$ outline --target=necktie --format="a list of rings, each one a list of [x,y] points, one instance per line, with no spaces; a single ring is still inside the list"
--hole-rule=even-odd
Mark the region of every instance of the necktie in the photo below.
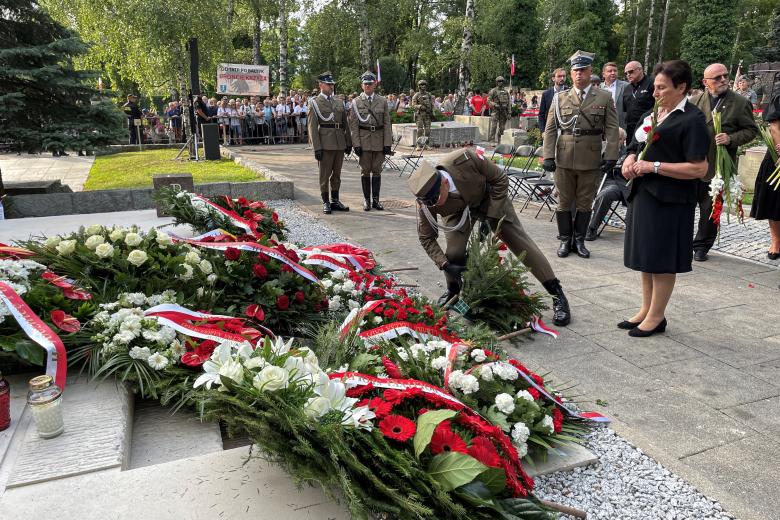
[[[583,101],[584,95],[584,90],[578,90],[578,96],[580,103]]]

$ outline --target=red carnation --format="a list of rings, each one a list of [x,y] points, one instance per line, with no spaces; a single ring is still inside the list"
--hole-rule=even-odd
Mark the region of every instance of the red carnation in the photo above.
[[[65,313],[64,311],[58,309],[51,312],[50,316],[52,322],[61,330],[65,332],[76,332],[81,329],[81,325],[78,319]]]
[[[286,295],[282,295],[277,298],[276,305],[278,309],[283,310],[283,311],[288,309],[289,308],[290,302],[289,297]]]
[[[528,391],[530,393],[534,400],[536,400],[540,399],[541,395],[539,391],[535,388],[534,387],[530,387],[529,386]]]
[[[560,409],[556,406],[553,411],[552,415],[554,432],[556,433],[560,433],[562,429],[563,421],[564,419],[563,414]]]
[[[383,435],[389,438],[399,441],[404,442],[413,437],[416,431],[416,426],[414,422],[407,418],[399,415],[389,415],[380,421],[378,426]]]
[[[459,435],[448,428],[444,427],[440,424],[435,430],[430,442],[431,451],[435,454],[439,454],[445,452],[452,452],[469,453],[465,442]]]
[[[385,317],[389,318],[393,316],[395,312],[393,309],[386,309],[383,314]]]
[[[383,314],[384,312],[384,307],[382,307],[381,305],[374,308],[372,312],[376,314]]]
[[[492,441],[484,436],[478,436],[473,439],[471,445],[468,450],[469,454],[476,459],[487,466],[497,468],[495,467],[500,467],[501,461],[500,457]]]
[[[261,279],[265,279],[267,277],[268,273],[267,269],[261,264],[257,263],[259,264],[254,264],[252,267],[253,275]]]
[[[403,376],[398,366],[391,360],[387,356],[382,356],[382,362],[386,372],[392,378],[399,379],[403,377]]]
[[[229,247],[225,250],[224,255],[227,260],[229,260],[234,261],[239,259],[241,255],[241,251],[239,249],[231,247]]]
[[[397,319],[402,321],[407,319],[408,317],[408,315],[406,311],[402,309],[403,310],[399,310],[397,315]]]
[[[297,291],[294,296],[294,298],[297,303],[302,304],[305,302],[305,293],[302,291]]]

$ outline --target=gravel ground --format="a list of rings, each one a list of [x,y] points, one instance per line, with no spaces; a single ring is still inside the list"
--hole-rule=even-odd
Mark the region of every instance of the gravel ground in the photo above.
[[[589,519],[624,520],[732,520],[733,516],[725,512],[720,504],[698,492],[695,488],[669,471],[608,428],[597,428],[588,435],[586,446],[598,456],[599,464],[564,472],[560,472],[536,478],[536,493],[541,498],[586,510]],[[309,245],[313,245],[346,240],[297,205],[293,200],[267,201],[287,223],[289,241]],[[561,519],[574,518],[562,514]]]

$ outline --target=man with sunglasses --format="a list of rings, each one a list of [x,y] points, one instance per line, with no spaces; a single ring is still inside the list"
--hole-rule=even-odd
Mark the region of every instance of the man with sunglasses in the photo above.
[[[627,142],[630,143],[633,137],[638,123],[641,119],[654,105],[654,99],[653,95],[654,89],[652,77],[645,74],[641,63],[637,61],[631,61],[625,65],[624,72],[629,84],[624,90],[622,102],[623,104],[622,110],[625,115],[625,127],[627,134]]]
[[[424,160],[409,178],[409,187],[417,199],[418,234],[420,242],[428,255],[444,273],[447,284],[447,292],[439,299],[440,303],[445,303],[460,292],[462,283],[462,274],[465,270],[467,242],[473,225],[478,221],[486,221],[515,255],[525,254],[523,261],[553,298],[553,322],[559,326],[567,325],[571,318],[569,305],[560,283],[543,253],[523,229],[508,196],[509,181],[503,170],[474,150],[469,148],[450,152],[441,159],[436,166]],[[440,229],[444,233],[446,241],[446,253],[437,242]],[[438,216],[442,216],[442,222],[438,223]]]
[[[708,251],[713,245],[717,237],[719,222],[713,222],[710,216],[712,212],[712,197],[709,193],[710,180],[715,176],[716,145],[724,145],[735,164],[738,147],[753,140],[758,134],[758,128],[753,117],[752,106],[749,100],[729,89],[729,72],[725,65],[717,63],[708,66],[704,71],[703,80],[705,92],[693,95],[689,101],[695,105],[704,113],[711,139],[708,160],[709,165],[707,174],[698,184],[698,203],[700,214],[696,235],[693,242],[694,260],[702,262],[708,259]],[[721,133],[715,134],[712,114],[717,111],[721,114]]]

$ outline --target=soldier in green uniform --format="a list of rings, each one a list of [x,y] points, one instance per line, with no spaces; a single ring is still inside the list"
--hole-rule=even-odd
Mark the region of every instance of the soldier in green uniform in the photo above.
[[[349,211],[349,207],[342,204],[339,199],[339,192],[341,180],[341,172],[345,154],[349,154],[352,148],[351,135],[344,104],[338,97],[334,96],[334,89],[335,81],[330,72],[325,72],[318,77],[320,94],[312,97],[308,109],[308,132],[312,148],[319,165],[319,174],[320,188],[323,205],[323,213],[329,214],[333,211]]]
[[[415,120],[418,132],[416,137],[430,137],[431,122],[433,118],[434,97],[427,91],[427,80],[420,80],[418,83],[418,91],[412,98],[411,104],[415,114]]]
[[[557,254],[562,258],[568,256],[573,246],[578,256],[586,259],[591,255],[584,243],[593,202],[601,177],[600,172],[610,171],[616,163],[619,145],[618,121],[616,109],[609,91],[592,87],[590,83],[594,54],[578,51],[570,59],[573,88],[555,94],[547,117],[543,143],[544,170],[555,173],[554,180],[559,195],[556,213],[560,244]],[[572,218],[572,206],[576,205],[576,215]],[[602,159],[602,148],[605,141],[606,145]]]
[[[499,75],[496,79],[496,87],[490,90],[487,97],[487,103],[491,111],[488,140],[493,141],[497,144],[499,143],[505,127],[506,122],[510,115],[510,108],[511,104],[510,95],[504,87],[504,77]],[[495,133],[495,141],[493,138]]]
[[[358,156],[361,169],[361,179],[364,198],[364,211],[385,209],[379,201],[381,183],[381,175],[385,156],[391,154],[392,134],[392,125],[389,108],[386,98],[374,92],[377,82],[376,76],[368,70],[361,77],[363,93],[353,99],[351,109],[352,113],[349,121],[355,152]]]
[[[525,253],[524,262],[553,298],[553,322],[562,327],[570,322],[570,309],[560,283],[545,256],[524,230],[508,196],[509,179],[503,170],[471,149],[467,148],[451,152],[444,156],[435,167],[424,160],[418,169],[410,176],[409,183],[410,189],[417,198],[419,240],[427,254],[444,273],[447,284],[447,291],[439,301],[444,303],[461,291],[461,276],[465,269],[467,243],[473,224],[479,221],[486,221],[515,255]],[[446,253],[437,242],[439,229],[444,232],[446,240]],[[442,216],[442,223],[437,222],[437,216]]]

